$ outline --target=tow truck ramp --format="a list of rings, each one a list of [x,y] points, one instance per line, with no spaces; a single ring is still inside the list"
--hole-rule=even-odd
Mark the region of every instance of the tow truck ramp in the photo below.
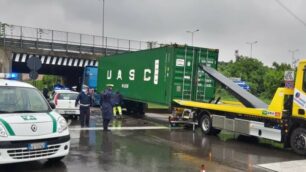
[[[200,64],[199,67],[206,73],[217,81],[228,90],[245,106],[251,108],[266,108],[269,106],[268,105],[258,98],[242,88],[233,82],[233,81],[226,77],[216,70],[210,67],[205,66],[204,64]]]

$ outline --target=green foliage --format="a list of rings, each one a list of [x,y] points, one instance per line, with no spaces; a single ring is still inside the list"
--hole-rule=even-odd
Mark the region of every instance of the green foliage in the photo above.
[[[218,70],[226,76],[229,77],[237,77],[247,82],[247,83],[251,88],[251,93],[265,100],[266,102],[272,98],[276,89],[280,86],[283,81],[284,73],[285,70],[289,70],[291,69],[289,64],[279,64],[276,62],[273,63],[272,67],[265,66],[262,62],[254,58],[244,57],[240,56],[236,61],[224,62],[219,62]],[[217,91],[217,93],[219,92],[221,91]]]
[[[44,85],[42,81],[41,80],[37,80],[33,81],[34,80],[30,80],[26,81],[23,81],[30,84],[37,88],[37,89],[42,90],[44,87]]]
[[[277,88],[283,85],[284,71],[292,69],[291,68],[289,64],[279,64],[275,62],[274,61],[272,68],[270,68],[264,76],[264,87],[266,88],[265,92],[262,93],[262,96],[268,98],[272,98]]]
[[[33,82],[35,83],[33,85],[40,90],[42,90],[44,87],[44,85],[42,81],[41,80],[37,80]]]
[[[44,87],[47,87],[49,91],[50,90],[53,90],[53,86],[57,83],[61,81],[58,80],[61,79],[57,76],[49,75],[44,75],[42,79],[43,80],[36,80],[34,81],[30,80],[28,81],[24,81],[26,82],[33,85],[34,86],[38,89],[41,90],[43,90]]]
[[[46,75],[44,75],[42,81],[43,87],[46,86],[47,86],[48,89],[51,90],[53,89],[53,85],[55,85],[58,81],[59,80],[58,76]]]

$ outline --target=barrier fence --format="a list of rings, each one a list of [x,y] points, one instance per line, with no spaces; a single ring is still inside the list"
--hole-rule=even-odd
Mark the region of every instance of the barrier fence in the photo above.
[[[92,54],[101,53],[112,53],[126,51],[134,51],[160,47],[160,45],[156,42],[149,42],[116,38],[109,37],[105,37],[93,35],[76,33],[61,31],[46,29],[27,27],[14,25],[10,25],[5,23],[0,23],[0,44],[3,44],[4,46],[22,48],[27,48],[48,49],[54,51],[79,52],[82,53],[94,53]]]

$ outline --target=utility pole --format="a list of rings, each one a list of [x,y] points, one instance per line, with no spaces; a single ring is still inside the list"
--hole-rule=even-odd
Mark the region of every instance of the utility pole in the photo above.
[[[294,54],[295,56],[295,53],[299,51],[298,49],[292,50],[290,49],[289,51],[292,55],[292,67],[294,70],[296,66],[295,66],[298,59],[295,59]]]
[[[102,49],[104,46],[104,21],[105,7],[105,0],[102,0]]]
[[[193,46],[194,34],[194,33],[199,31],[199,29],[197,29],[193,31],[189,31],[189,30],[185,32],[190,33],[191,33],[192,46]]]
[[[247,42],[245,43],[250,45],[250,56],[252,59],[252,54],[253,44],[259,43],[257,42],[259,41],[255,41],[251,42]]]

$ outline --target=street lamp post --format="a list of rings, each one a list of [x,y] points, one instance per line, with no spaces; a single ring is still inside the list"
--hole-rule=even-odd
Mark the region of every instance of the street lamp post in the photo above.
[[[193,46],[194,34],[194,33],[199,31],[199,29],[197,29],[193,31],[189,31],[189,30],[185,32],[190,33],[191,33],[192,42],[192,46]]]
[[[102,49],[104,46],[104,21],[105,7],[105,0],[102,0]]]
[[[292,50],[290,49],[289,51],[292,55],[292,67],[294,70],[295,66],[295,65],[297,61],[294,56],[296,52],[300,51],[298,49]]]
[[[252,59],[252,54],[253,44],[259,43],[257,42],[259,41],[255,41],[251,42],[247,42],[245,43],[250,45],[250,56]]]

